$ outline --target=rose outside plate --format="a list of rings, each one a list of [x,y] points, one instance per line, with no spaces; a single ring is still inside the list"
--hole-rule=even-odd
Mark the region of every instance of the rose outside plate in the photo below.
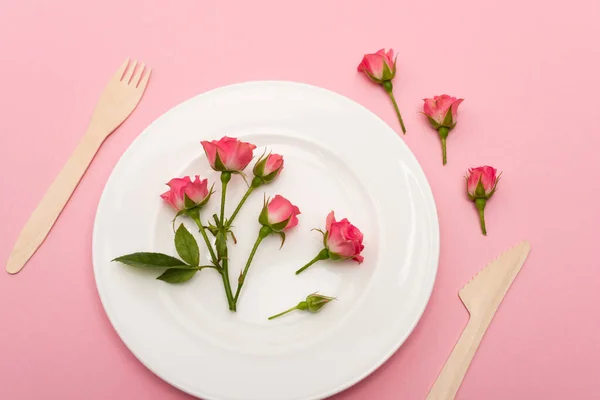
[[[424,311],[435,281],[439,251],[439,229],[433,196],[423,172],[410,150],[392,129],[370,111],[343,96],[313,86],[287,82],[252,82],[216,89],[183,102],[156,120],[136,139],[117,164],[106,185],[99,204],[93,234],[93,264],[98,291],[106,313],[123,342],[144,365],[161,378],[185,392],[206,400],[305,400],[325,398],[360,381],[389,358],[408,337]],[[248,274],[235,313],[229,311],[220,275],[211,269],[199,271],[188,283],[170,284],[155,279],[159,272],[110,262],[115,257],[144,250],[176,255],[172,228],[173,210],[159,198],[170,178],[198,174],[220,189],[218,173],[211,169],[199,141],[218,139],[226,135],[256,144],[255,160],[267,149],[285,157],[285,167],[274,182],[260,187],[249,198],[232,226],[239,243],[229,242],[229,268],[233,287],[260,230],[258,219],[265,196],[283,195],[300,208],[299,224],[288,233],[284,247],[274,234],[262,241]],[[323,249],[322,236],[311,228],[325,229],[325,218],[333,209],[337,218],[347,218],[364,233],[364,263],[321,261],[297,276],[294,272]],[[338,298],[316,313],[296,311],[270,321],[266,318],[293,306],[313,292]],[[228,185],[226,215],[230,215],[248,187],[240,175],[234,175]],[[210,257],[192,220],[180,218],[200,244],[202,263]],[[201,211],[205,221],[218,211],[220,192]],[[245,170],[251,176],[253,163]]]

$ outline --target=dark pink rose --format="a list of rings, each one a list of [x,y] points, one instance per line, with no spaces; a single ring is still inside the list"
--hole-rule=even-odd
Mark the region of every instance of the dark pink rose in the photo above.
[[[427,116],[433,128],[438,129],[441,127],[445,127],[451,129],[456,125],[457,119],[457,113],[458,107],[465,99],[458,99],[448,95],[444,94],[440,96],[436,96],[432,99],[424,99],[424,109],[423,113]]]
[[[255,176],[259,178],[259,183],[267,183],[271,182],[278,177],[282,170],[284,166],[284,160],[282,156],[277,154],[270,154],[265,157],[261,157],[258,161],[254,167],[253,172]]]
[[[488,201],[496,191],[497,184],[500,178],[500,174],[497,174],[497,170],[490,166],[483,166],[475,168],[470,168],[466,177],[467,194],[470,200],[474,201],[479,214],[480,224],[481,230],[483,235],[487,235],[486,223],[485,222],[484,210]]]
[[[265,205],[259,217],[259,221],[262,225],[267,226],[275,232],[279,232],[286,231],[294,227],[298,224],[298,220],[297,216],[300,212],[299,208],[291,203],[291,202],[282,196],[277,195]]]
[[[332,210],[326,220],[326,226],[325,243],[326,247],[329,252],[329,258],[336,260],[352,259],[358,263],[362,263],[364,259],[361,253],[364,248],[363,241],[363,236],[362,232],[345,218],[340,221],[335,221],[335,216]]]
[[[365,54],[362,60],[358,67],[358,71],[363,72],[372,80],[377,83],[381,83],[385,81],[389,81],[394,78],[396,71],[396,63],[393,50],[391,48],[386,54],[385,49],[382,49],[373,54]]]
[[[480,198],[484,198],[489,199],[495,191],[498,179],[496,169],[490,166],[480,166],[482,167],[471,168],[469,169],[467,179],[467,190],[468,194],[471,199]]]
[[[171,188],[160,196],[176,210],[180,211],[194,207],[204,205],[208,200],[210,196],[210,192],[208,188],[208,183],[207,179],[201,180],[199,176],[196,175],[193,182],[189,176],[171,179],[167,185]]]
[[[217,141],[203,141],[201,142],[209,162],[212,168],[217,171],[240,172],[250,163],[253,157],[253,150],[257,147],[250,143],[240,141],[240,140],[226,136]]]

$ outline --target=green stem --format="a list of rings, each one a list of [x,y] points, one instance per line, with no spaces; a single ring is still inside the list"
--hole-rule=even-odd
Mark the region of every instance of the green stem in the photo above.
[[[218,271],[220,271],[222,277],[227,298],[230,311],[236,311],[236,305],[231,288],[228,270],[228,260],[226,257],[221,260],[222,264],[222,269]]]
[[[267,319],[270,320],[271,320],[286,314],[293,311],[297,309],[297,306],[294,307],[289,309],[285,311],[278,314],[272,316]]]
[[[449,131],[449,129],[445,127],[440,127],[438,130],[439,135],[441,140],[442,147],[442,151],[443,165],[446,165],[447,161],[446,143],[446,139],[448,135]]]
[[[383,81],[383,86],[386,91],[390,97],[398,118],[400,123],[403,134],[406,134],[406,129],[404,125],[403,120],[393,93],[393,86],[391,82],[392,81],[385,81],[384,83]]]
[[[487,235],[487,233],[484,215],[484,211],[486,204],[486,199],[482,198],[479,198],[475,200],[476,207],[478,210],[481,230],[483,235]]]
[[[197,225],[202,236],[210,253],[211,259],[214,265],[218,268],[218,261],[215,253],[209,239],[205,229],[203,225],[198,212],[193,214],[190,213],[190,217],[194,220]]]
[[[325,260],[325,259],[329,258],[329,252],[326,248],[322,250],[321,250],[317,256],[308,263],[294,273],[297,275],[299,274],[317,262],[321,260]]]
[[[253,186],[252,184],[248,189],[231,216],[227,222],[227,228],[231,227],[233,221],[241,209],[243,205],[249,196],[253,191],[255,188],[254,184]]]
[[[234,302],[237,304],[238,299],[247,274],[256,252],[261,242],[265,238],[272,232],[270,228],[264,225],[261,229],[253,247],[249,256],[247,262],[243,271],[239,278],[238,282],[238,286],[234,298]]]
[[[220,224],[224,226],[224,218],[225,206],[227,187],[229,181],[230,181],[231,177],[231,173],[226,171],[225,171],[221,173],[221,177],[222,187],[220,215]]]

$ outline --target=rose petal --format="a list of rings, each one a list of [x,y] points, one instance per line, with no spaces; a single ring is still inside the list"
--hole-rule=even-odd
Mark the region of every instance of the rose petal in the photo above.
[[[328,231],[331,229],[331,225],[336,222],[335,217],[334,211],[331,211],[326,218],[326,231]]]

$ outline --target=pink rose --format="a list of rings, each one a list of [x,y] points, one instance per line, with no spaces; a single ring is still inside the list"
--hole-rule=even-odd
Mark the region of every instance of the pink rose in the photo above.
[[[423,114],[426,115],[432,127],[437,130],[441,140],[443,165],[447,164],[446,140],[450,131],[455,127],[457,120],[457,114],[458,106],[462,103],[464,99],[458,99],[448,95],[444,94],[440,96],[436,96],[432,99],[424,99],[424,109]]]
[[[424,99],[424,113],[428,118],[433,128],[437,130],[442,126],[452,130],[456,124],[458,107],[465,99],[458,99],[448,95],[444,94],[440,96],[436,96],[432,99]]]
[[[259,180],[259,184],[272,182],[281,172],[284,165],[284,161],[282,156],[277,154],[270,154],[265,157],[261,157],[255,165],[253,169],[253,173]]]
[[[353,225],[345,218],[340,221],[335,220],[334,212],[331,211],[326,220],[326,224],[325,245],[329,252],[329,258],[333,260],[341,260],[352,259],[360,264],[365,259],[360,254],[364,248],[363,241],[363,235],[359,229]]]
[[[470,168],[466,177],[467,193],[470,200],[474,201],[479,214],[480,221],[480,225],[483,235],[487,235],[484,213],[488,198],[489,200],[495,192],[501,174],[497,176],[497,170],[490,166],[482,166],[475,168]]]
[[[363,73],[372,81],[381,85],[389,95],[397,115],[403,133],[405,134],[406,130],[395,98],[393,92],[393,85],[391,81],[393,80],[396,74],[396,59],[393,51],[391,48],[386,54],[385,49],[382,49],[373,54],[368,54],[364,55],[362,60],[358,67],[358,71]]]
[[[365,54],[362,60],[358,67],[358,72],[363,72],[372,80],[377,83],[381,83],[385,81],[389,81],[394,78],[396,71],[396,61],[394,57],[393,49],[390,49],[386,54],[385,49],[382,49],[373,54]]]
[[[478,197],[489,199],[493,194],[496,188],[496,185],[498,180],[496,176],[497,170],[490,166],[483,166],[475,168],[470,168],[468,172],[467,183],[467,191],[470,198],[474,199]],[[479,186],[480,182],[482,186]]]
[[[259,222],[264,226],[268,227],[275,232],[280,232],[288,230],[294,227],[298,224],[298,220],[297,216],[300,212],[299,208],[291,203],[290,201],[279,195],[277,195],[265,205],[259,217]]]
[[[299,274],[320,260],[332,259],[330,260],[345,260],[352,259],[360,264],[364,261],[364,257],[360,254],[364,248],[362,232],[345,218],[340,221],[336,221],[335,216],[332,210],[326,218],[326,232],[319,231],[323,234],[325,248],[320,251],[315,258],[296,271],[296,274]]]
[[[203,141],[201,142],[209,162],[212,168],[217,171],[240,172],[250,163],[253,157],[253,150],[257,147],[250,143],[240,141],[226,136],[217,141]]]
[[[197,174],[193,182],[189,176],[182,178],[175,178],[169,181],[168,185],[171,189],[160,196],[176,210],[179,211],[199,206],[203,206],[208,200],[210,196],[210,192],[208,188],[208,179],[201,180]]]

